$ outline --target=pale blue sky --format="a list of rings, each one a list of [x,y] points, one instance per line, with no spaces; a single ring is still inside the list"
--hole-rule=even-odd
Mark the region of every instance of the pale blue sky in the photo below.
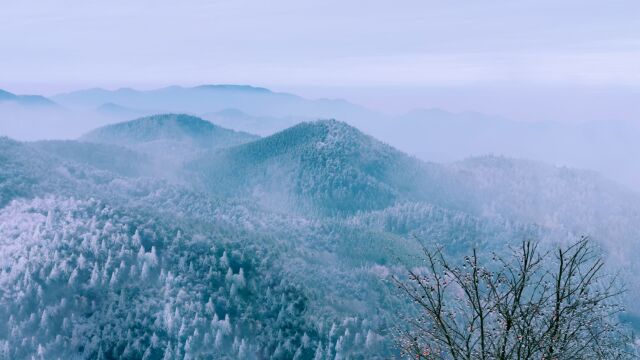
[[[403,103],[399,97],[393,104],[384,104],[385,91],[436,88],[560,88],[591,87],[635,90],[640,87],[640,0],[546,0],[526,1],[504,0],[463,1],[452,0],[366,1],[325,0],[319,1],[282,0],[258,1],[231,0],[219,1],[110,0],[106,1],[22,0],[3,2],[0,12],[0,88],[21,93],[51,93],[94,86],[150,88],[174,84],[191,85],[206,83],[244,83],[297,92],[310,96],[344,96],[377,108],[396,111],[406,107],[439,105],[424,99]],[[496,103],[486,110],[500,113]],[[460,110],[474,104],[459,103]]]

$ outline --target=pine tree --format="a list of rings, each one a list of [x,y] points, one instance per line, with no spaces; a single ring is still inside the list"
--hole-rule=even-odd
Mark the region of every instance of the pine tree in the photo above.
[[[215,346],[217,349],[221,349],[223,342],[223,334],[221,329],[218,329],[216,334],[215,341]]]
[[[165,349],[164,355],[162,360],[173,360],[174,358],[173,353],[171,347],[171,343],[168,343],[167,347]]]
[[[319,342],[315,352],[314,359],[315,360],[322,360],[323,356],[323,347],[322,342]]]

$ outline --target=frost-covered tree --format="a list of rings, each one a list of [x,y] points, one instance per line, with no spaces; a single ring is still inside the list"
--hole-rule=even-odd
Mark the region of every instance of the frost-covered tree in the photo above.
[[[623,310],[617,301],[620,291],[614,278],[603,271],[604,265],[598,249],[585,238],[575,243],[549,251],[542,251],[535,242],[523,242],[510,257],[495,256],[484,264],[475,250],[459,266],[447,260],[441,251],[423,248],[426,267],[412,269],[406,278],[394,278],[397,285],[417,307],[417,315],[407,317],[405,326],[399,328],[398,341],[405,356],[416,359],[624,359],[632,357],[630,339],[625,328],[615,319]]]

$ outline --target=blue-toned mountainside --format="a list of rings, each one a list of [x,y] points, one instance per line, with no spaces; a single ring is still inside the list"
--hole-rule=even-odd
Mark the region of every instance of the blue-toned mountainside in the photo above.
[[[392,339],[399,313],[408,306],[391,285],[391,277],[417,265],[418,238],[428,246],[441,245],[447,253],[459,255],[476,246],[488,256],[524,239],[535,239],[545,243],[576,238],[584,227],[595,234],[610,258],[622,263],[639,250],[631,245],[634,231],[620,231],[636,221],[635,194],[590,173],[503,158],[485,157],[448,165],[420,162],[340,121],[328,120],[302,123],[265,138],[230,131],[194,117],[165,114],[100,128],[77,141],[18,142],[2,137],[0,143],[0,358],[114,358],[175,359],[193,358],[236,359],[384,359],[399,355]],[[597,209],[603,203],[611,217]],[[573,203],[559,207],[562,198]]]
[[[116,124],[106,126],[95,130],[83,136],[83,140],[102,143],[109,143],[128,146],[132,145],[166,140],[180,142],[189,142],[196,146],[211,149],[234,145],[256,139],[257,137],[246,133],[229,130],[215,125],[209,122],[193,116],[178,114],[164,114],[151,116]]]
[[[125,88],[112,91],[101,89],[91,89],[53,96],[54,100],[65,106],[79,108],[95,108],[107,103],[114,103],[122,107],[137,109],[160,109],[164,111],[193,113],[200,114],[220,111],[230,108],[238,109],[248,114],[265,116],[282,117],[292,116],[320,118],[334,117],[347,119],[352,118],[360,118],[371,113],[365,109],[342,100],[330,100],[326,99],[312,100],[305,99],[295,95],[275,92],[263,88],[241,85],[204,85],[193,87],[173,86],[155,90],[143,91]]]
[[[83,136],[80,140],[98,143],[113,144],[130,148],[147,154],[157,158],[169,159],[172,163],[179,163],[194,156],[200,152],[241,144],[258,138],[257,136],[242,132],[238,132],[220,127],[196,117],[182,114],[164,114],[146,117],[102,127],[92,131]]]
[[[552,227],[563,227],[572,232],[583,232],[595,236],[632,239],[640,236],[640,230],[630,224],[640,221],[640,194],[609,180],[594,172],[552,166],[528,160],[511,159],[503,157],[487,156],[467,159],[451,166],[465,175],[467,179],[472,179],[475,192],[474,201],[482,207],[476,210],[483,215],[499,215]],[[606,236],[600,231],[608,228]]]
[[[424,200],[439,204],[446,204],[454,208],[462,206],[462,199],[449,190],[456,187],[457,179],[441,165],[423,163],[406,155],[344,123],[332,119],[313,122],[305,122],[268,137],[252,142],[220,151],[207,153],[187,166],[193,171],[202,174],[202,184],[209,190],[231,195],[255,196],[266,205],[293,209],[297,206],[308,206],[325,213],[351,213],[363,210],[380,209],[401,200]]]
[[[640,251],[636,241],[640,232],[634,224],[640,222],[640,195],[593,172],[551,166],[531,161],[487,156],[447,165],[420,162],[366,135],[344,123],[329,120],[301,124],[266,138],[213,153],[208,153],[189,165],[190,170],[202,173],[203,186],[216,195],[252,198],[267,208],[288,212],[295,211],[325,215],[349,214],[383,209],[403,201],[424,202],[455,211],[460,211],[477,216],[535,224],[567,234],[588,235],[603,245],[615,267],[625,263],[624,272],[634,268],[633,258],[622,249],[632,249],[634,254]]]
[[[303,123],[271,136],[238,146],[207,153],[188,165],[189,170],[201,174],[201,185],[210,192],[225,196],[254,198],[267,207],[284,211],[300,210],[307,211],[312,210],[324,215],[343,214],[382,209],[402,201],[420,201],[479,216],[514,220],[525,223],[532,223],[574,234],[588,234],[610,245],[612,252],[633,244],[640,233],[633,224],[640,221],[640,195],[593,172],[552,166],[532,161],[487,156],[447,165],[423,162],[410,157],[346,124],[332,120]]]
[[[636,139],[640,136],[640,128],[633,123],[620,121],[614,118],[584,123],[572,123],[556,121],[523,122],[475,112],[454,113],[438,109],[418,109],[399,116],[382,114],[342,100],[310,99],[257,87],[238,85],[203,85],[192,87],[173,86],[147,91],[124,88],[112,91],[98,88],[58,95],[52,98],[63,106],[23,106],[10,99],[22,98],[25,102],[43,103],[49,101],[41,97],[20,97],[5,91],[1,93],[0,108],[0,134],[21,140],[70,139],[75,138],[98,126],[145,116],[164,113],[183,113],[195,115],[227,128],[264,136],[270,135],[301,122],[327,118],[334,118],[351,124],[402,151],[426,161],[439,162],[459,161],[468,157],[492,154],[516,158],[525,158],[557,165],[595,170],[638,191],[640,187],[640,168],[635,160],[640,154]]]
[[[72,161],[81,164],[93,167],[96,169],[103,170],[119,175],[130,177],[147,176],[154,176],[154,159],[145,154],[128,149],[122,146],[107,144],[67,140],[50,140],[30,143],[31,146],[45,153],[57,156],[59,158]]]
[[[432,206],[407,203],[376,213],[321,220],[266,212],[248,203],[228,201],[160,181],[133,178],[118,165],[124,159],[144,163],[144,155],[134,156],[129,149],[113,148],[114,165],[101,155],[113,147],[109,145],[65,142],[20,143],[5,139],[3,169],[10,169],[4,179],[14,179],[16,173],[30,179],[29,191],[13,191],[24,183],[4,182],[14,201],[0,208],[0,262],[9,266],[0,279],[0,352],[7,358],[21,358],[40,353],[43,357],[180,358],[184,356],[227,359],[347,357],[358,359],[386,358],[394,353],[391,331],[402,302],[385,283],[405,258],[410,264],[418,245],[408,234],[428,234],[429,241],[449,243],[451,251],[462,251],[473,244],[491,248],[495,239],[514,239],[532,236],[547,238],[551,234],[540,227],[487,220]]]
[[[31,143],[18,142],[7,138],[0,137],[0,206],[4,206],[12,200],[19,198],[33,198],[51,194],[86,197],[109,193],[109,184],[119,184],[120,188],[110,190],[116,193],[121,192],[120,196],[127,197],[127,192],[120,181],[126,178],[142,176],[154,176],[153,169],[148,168],[151,164],[147,156],[116,146],[70,141],[47,141]]]
[[[90,167],[73,162],[66,162],[45,149],[41,149],[28,143],[22,143],[0,136],[0,206],[4,206],[12,200],[18,198],[30,198],[52,193],[63,194],[76,193],[85,189],[90,185],[97,184],[105,181],[105,174]],[[114,159],[118,154],[114,152]]]
[[[10,103],[25,107],[59,107],[56,103],[42,96],[38,95],[17,95],[4,90],[0,89],[0,104]]]
[[[4,206],[10,201],[15,198],[20,197],[32,196],[34,187],[38,182],[43,181],[48,175],[52,175],[50,181],[56,181],[55,173],[53,170],[51,162],[32,149],[16,141],[4,137],[0,137],[0,206]]]

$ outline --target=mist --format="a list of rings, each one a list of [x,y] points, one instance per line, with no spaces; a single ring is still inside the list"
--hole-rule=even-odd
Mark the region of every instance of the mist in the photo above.
[[[165,1],[24,1],[3,4],[0,18],[0,359],[207,359],[272,360],[544,358],[567,359],[634,359],[640,356],[640,260],[640,31],[640,9],[638,1],[546,0],[459,2],[412,0],[399,3],[384,1]]]
[[[426,161],[449,163],[476,156],[493,155],[534,160],[554,165],[595,171],[632,189],[640,190],[640,167],[634,160],[640,153],[640,147],[635,140],[640,136],[640,126],[634,119],[639,107],[634,89],[582,88],[486,88],[408,89],[396,88],[340,89],[335,93],[351,96],[373,106],[369,108],[348,100],[335,97],[311,98],[254,87],[230,86],[207,86],[186,87],[175,86],[158,89],[144,90],[127,89],[78,91],[51,96],[54,106],[37,106],[9,101],[0,104],[0,112],[4,120],[0,125],[0,134],[19,140],[75,139],[100,126],[150,115],[166,113],[184,113],[202,117],[218,125],[262,136],[267,136],[304,121],[332,118],[347,122],[399,149]],[[382,98],[396,106],[406,105],[402,110],[391,111],[376,106]],[[315,94],[319,91],[306,89],[305,93]],[[323,95],[333,89],[322,89]]]

